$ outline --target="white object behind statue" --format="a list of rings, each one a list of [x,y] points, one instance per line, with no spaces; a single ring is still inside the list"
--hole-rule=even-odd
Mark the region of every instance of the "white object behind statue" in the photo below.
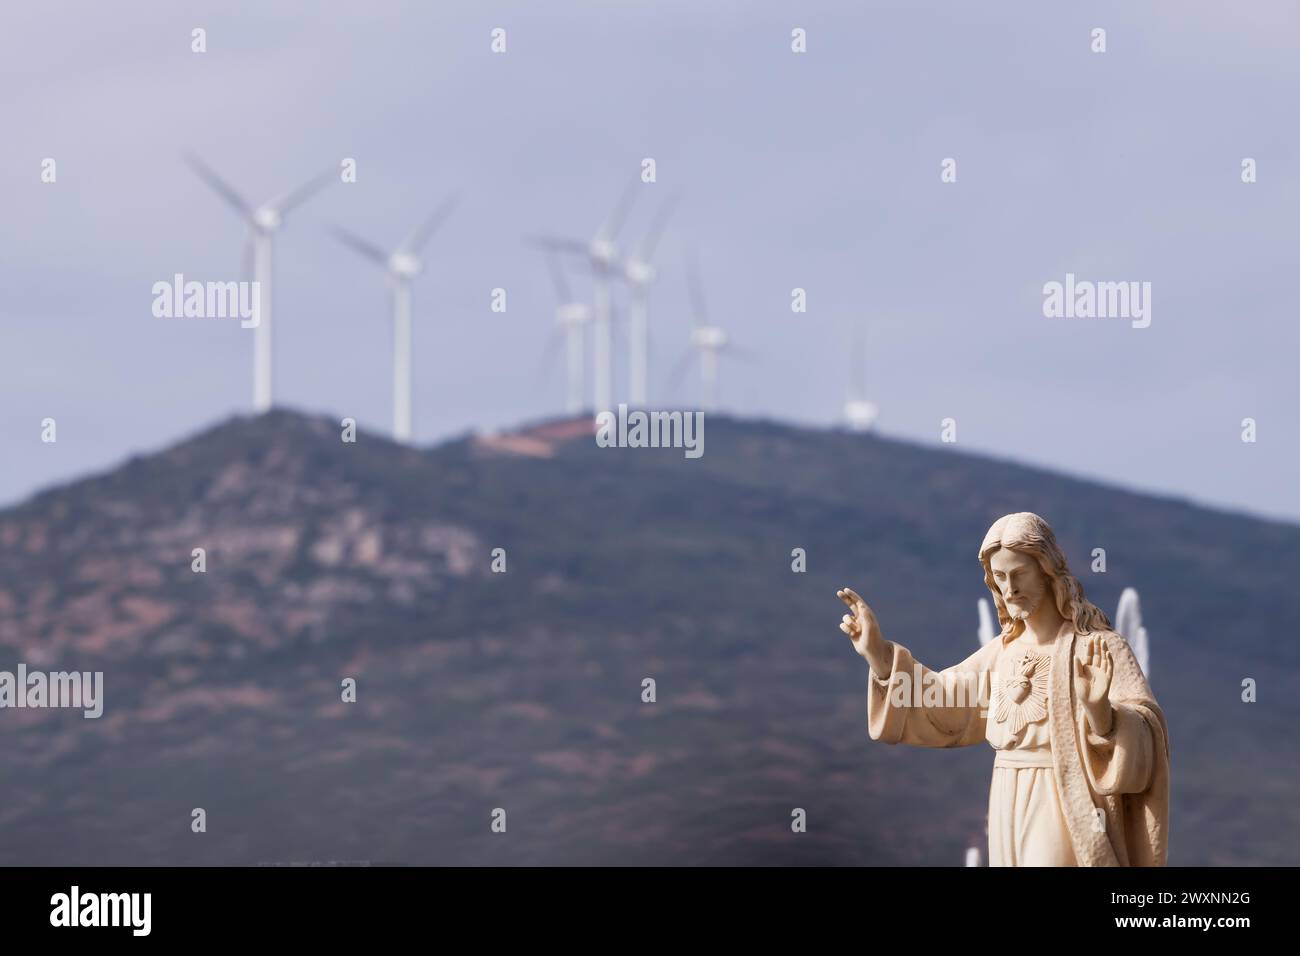
[[[981,647],[989,643],[996,635],[993,624],[992,614],[988,601],[981,597],[978,602],[979,625],[978,636]]]
[[[1133,649],[1143,674],[1149,682],[1151,675],[1149,664],[1150,655],[1148,634],[1142,623],[1139,596],[1136,588],[1128,587],[1122,592],[1118,605],[1115,628],[1117,632],[1127,640]]]

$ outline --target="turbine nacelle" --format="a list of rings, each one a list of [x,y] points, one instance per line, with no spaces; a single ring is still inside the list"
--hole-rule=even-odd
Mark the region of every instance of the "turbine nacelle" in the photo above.
[[[387,261],[387,267],[390,273],[398,278],[408,279],[413,278],[421,273],[423,269],[423,264],[419,258],[407,252],[399,251],[392,254]]]
[[[697,326],[692,330],[691,337],[692,344],[698,348],[718,350],[724,347],[728,341],[727,335],[721,328],[709,326]]]
[[[275,232],[281,225],[283,220],[280,212],[272,206],[263,206],[254,211],[251,217],[254,227],[265,233]]]
[[[581,325],[591,320],[591,310],[583,303],[574,302],[559,306],[556,311],[557,322],[562,325],[569,326]]]
[[[846,421],[851,429],[858,431],[864,431],[870,429],[878,416],[879,409],[873,403],[863,400],[851,400],[845,403],[844,413]]]
[[[627,281],[634,285],[647,286],[653,282],[656,277],[656,270],[650,263],[639,259],[633,259],[626,262],[624,266],[624,271]]]
[[[590,242],[589,249],[589,255],[593,262],[599,266],[606,269],[612,266],[617,258],[617,248],[612,240],[602,237],[597,237]]]

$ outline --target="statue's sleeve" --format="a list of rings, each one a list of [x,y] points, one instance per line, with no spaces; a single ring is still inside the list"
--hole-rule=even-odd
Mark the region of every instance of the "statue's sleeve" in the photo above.
[[[961,663],[939,672],[934,672],[915,661],[907,648],[895,643],[890,675],[879,676],[872,672],[868,680],[868,723],[871,738],[893,744],[899,743],[928,747],[955,747],[972,745],[984,741],[987,702],[979,689],[986,687],[988,663],[992,657],[986,646]]]
[[[1094,733],[1082,708],[1077,713],[1079,739],[1084,742],[1084,765],[1094,792],[1104,795],[1144,792],[1150,784],[1154,762],[1154,749],[1163,738],[1163,725],[1158,708],[1128,642],[1117,635],[1110,635],[1105,639],[1115,665],[1108,697],[1112,710],[1112,724],[1108,735]]]

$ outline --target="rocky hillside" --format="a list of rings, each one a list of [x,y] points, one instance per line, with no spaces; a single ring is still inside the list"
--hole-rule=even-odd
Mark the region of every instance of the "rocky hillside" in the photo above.
[[[1300,611],[1300,527],[1227,514],[977,457],[867,436],[709,418],[704,457],[688,461],[679,450],[597,449],[585,424],[561,422],[413,451],[366,433],[345,444],[334,421],[281,412],[227,422],[178,446],[0,512],[0,668],[104,671],[103,718],[56,710],[0,710],[6,773],[0,812],[0,864],[217,864],[334,861],[413,863],[960,864],[966,845],[981,842],[992,754],[984,747],[930,753],[872,743],[865,726],[865,668],[838,629],[837,586],[852,585],[874,605],[885,631],[928,663],[946,667],[977,647],[975,602],[984,592],[975,552],[991,520],[1008,511],[1035,510],[1051,520],[1090,597],[1112,613],[1124,585],[1139,587],[1153,647],[1153,685],[1170,719],[1174,794],[1171,864],[1300,863],[1300,651],[1290,634]],[[790,833],[792,808],[807,810],[808,833]],[[1257,681],[1259,703],[1240,702],[1243,678]],[[1089,571],[1093,548],[1106,549],[1107,573]],[[791,572],[791,549],[806,549],[807,573]],[[194,807],[207,811],[207,833],[190,832]],[[341,701],[341,681],[355,678],[357,702]],[[489,828],[496,807],[506,809],[506,833]],[[657,701],[641,701],[644,678],[656,680]],[[204,548],[206,571],[193,571],[194,549]],[[503,549],[505,573],[493,572],[494,549]]]

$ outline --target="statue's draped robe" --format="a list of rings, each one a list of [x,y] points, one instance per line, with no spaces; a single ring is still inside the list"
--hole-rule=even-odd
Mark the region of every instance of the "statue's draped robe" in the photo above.
[[[907,648],[895,643],[891,675],[869,677],[868,720],[872,739],[930,747],[959,747],[987,741],[997,752],[989,799],[990,865],[1162,866],[1166,864],[1169,814],[1169,751],[1166,721],[1126,640],[1112,631],[1101,632],[1114,664],[1109,695],[1113,719],[1109,734],[1093,733],[1080,702],[1075,700],[1072,655],[1086,662],[1086,642],[1067,621],[1052,644],[1029,645],[994,639],[964,661],[936,674],[915,661]],[[1027,667],[1024,651],[1040,659],[1030,670],[1030,695],[1019,705],[1000,700],[1010,680]],[[942,686],[950,696],[937,701]],[[934,688],[927,700],[926,683]],[[960,684],[965,697],[956,696]]]

